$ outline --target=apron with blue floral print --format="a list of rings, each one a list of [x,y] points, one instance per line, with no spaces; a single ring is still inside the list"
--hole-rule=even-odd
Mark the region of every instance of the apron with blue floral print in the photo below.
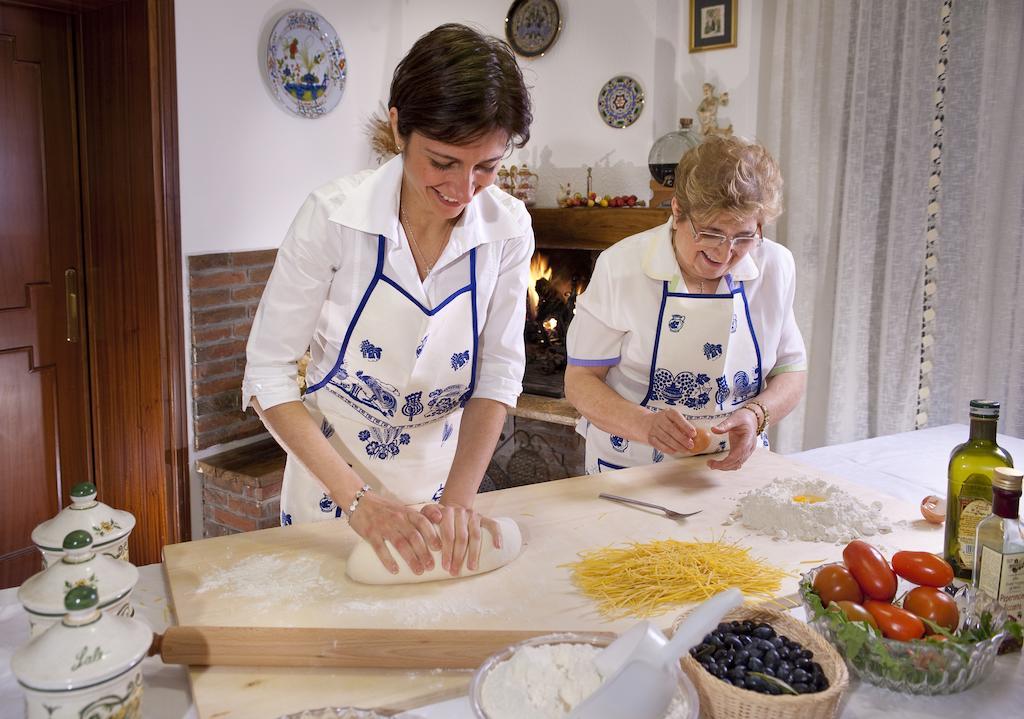
[[[384,272],[385,238],[379,237],[376,271],[346,331],[335,368],[303,395],[304,404],[334,448],[375,491],[409,505],[440,499],[454,456],[462,412],[475,387],[478,328],[476,304],[476,249],[458,261],[468,268],[467,284],[429,310]],[[281,501],[282,525],[339,517],[342,509],[334,503],[320,482],[295,459],[289,456],[284,475]]]
[[[718,424],[762,390],[760,351],[749,313],[742,281],[734,285],[730,275],[725,275],[726,294],[697,294],[669,291],[669,282],[664,282],[653,351],[647,393],[640,404],[653,412],[673,408],[695,426],[709,429]],[[651,446],[608,433],[589,423],[586,433],[586,470],[591,473],[661,462],[665,455]],[[710,444],[702,455],[729,450],[728,436],[712,434]],[[767,447],[767,439],[763,436],[758,439]]]

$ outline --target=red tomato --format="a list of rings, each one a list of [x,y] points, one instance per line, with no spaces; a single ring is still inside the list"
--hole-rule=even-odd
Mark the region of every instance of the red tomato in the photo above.
[[[872,546],[860,540],[854,540],[849,543],[843,551],[843,556],[846,566],[862,589],[865,595],[879,601],[890,602],[895,595],[897,587],[897,577],[882,554]]]
[[[812,586],[821,599],[823,605],[827,607],[831,602],[843,600],[860,604],[863,600],[863,594],[859,585],[850,572],[844,567],[837,564],[824,566],[815,576]]]
[[[842,610],[846,617],[851,621],[856,621],[865,622],[878,630],[878,625],[873,615],[869,612],[860,604],[844,600],[833,603]]]
[[[959,624],[959,611],[955,600],[948,594],[933,587],[926,586],[915,588],[908,593],[903,602],[903,608],[919,617],[926,619],[939,625],[951,632],[956,631]]]
[[[954,574],[952,567],[941,558],[931,553],[918,551],[901,551],[894,554],[892,558],[892,567],[899,576],[917,585],[933,587],[945,587],[953,580]]]
[[[869,599],[864,602],[864,607],[875,619],[884,637],[891,639],[904,641],[921,638],[925,633],[925,626],[919,617],[904,609],[889,603]]]

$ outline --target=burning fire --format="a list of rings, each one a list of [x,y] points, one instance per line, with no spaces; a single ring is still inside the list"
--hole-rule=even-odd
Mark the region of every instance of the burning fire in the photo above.
[[[546,256],[539,252],[535,252],[535,256],[531,259],[530,270],[530,283],[528,287],[528,307],[530,317],[535,317],[539,302],[539,296],[536,290],[536,285],[538,281],[542,279],[551,281],[552,273],[552,269]]]

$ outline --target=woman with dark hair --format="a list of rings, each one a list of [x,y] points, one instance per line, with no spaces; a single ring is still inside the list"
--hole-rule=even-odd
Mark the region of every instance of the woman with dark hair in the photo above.
[[[521,391],[525,297],[534,239],[529,216],[521,202],[492,186],[499,163],[511,148],[526,144],[532,119],[530,98],[514,56],[505,43],[458,24],[440,26],[419,39],[394,71],[386,117],[372,120],[373,146],[393,149],[398,155],[377,169],[332,182],[309,195],[280,249],[250,332],[242,407],[252,405],[288,454],[281,500],[282,524],[347,516],[353,529],[373,546],[383,565],[396,574],[399,566],[384,543],[389,541],[416,575],[434,566],[431,550],[440,552],[442,567],[454,575],[477,566],[482,540],[501,546],[498,525],[471,508],[507,413]],[[305,395],[299,396],[296,365],[309,348]],[[492,536],[483,540],[481,526]]]

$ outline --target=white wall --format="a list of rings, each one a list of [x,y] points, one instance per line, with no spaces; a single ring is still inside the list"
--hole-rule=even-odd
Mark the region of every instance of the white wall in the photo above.
[[[183,255],[276,248],[307,192],[332,178],[374,165],[364,131],[366,120],[387,98],[393,67],[419,35],[446,21],[466,22],[502,38],[510,0],[346,0],[295,2],[280,0],[176,0],[176,19],[182,248]],[[553,206],[560,182],[585,187],[585,166],[593,166],[594,189],[602,194],[649,196],[648,152],[655,139],[676,128],[679,116],[694,116],[705,80],[730,93],[730,104],[719,111],[720,124],[732,123],[737,134],[756,134],[761,7],[757,0],[739,0],[738,48],[689,54],[687,4],[682,0],[558,0],[564,16],[562,34],[545,57],[520,61],[531,89],[535,116],[530,144],[514,153],[510,162],[528,162],[540,176],[538,205]],[[283,13],[295,8],[308,8],[322,14],[338,31],[348,59],[348,79],[342,102],[328,115],[313,121],[286,112],[270,94],[262,75],[269,26]],[[597,96],[604,82],[618,74],[632,75],[645,90],[646,105],[639,119],[627,129],[606,127],[597,112]],[[193,534],[201,534],[200,490],[193,475]],[[193,459],[227,448],[223,446],[191,455]],[[193,423],[189,398],[189,432]]]

